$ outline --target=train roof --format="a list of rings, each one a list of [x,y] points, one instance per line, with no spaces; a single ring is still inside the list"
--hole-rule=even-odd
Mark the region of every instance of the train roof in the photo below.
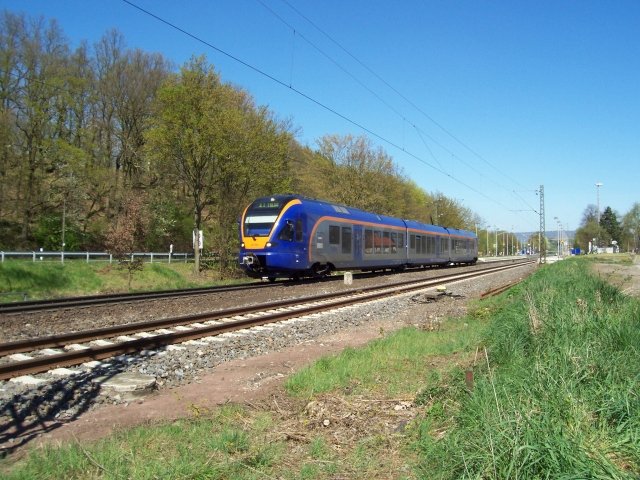
[[[426,231],[432,233],[438,234],[442,234],[446,235],[448,230],[443,227],[435,225],[427,224],[412,220],[406,220],[404,221],[406,224],[408,229],[413,230]]]
[[[332,202],[300,196],[298,198],[305,205],[310,205],[316,213],[323,215],[344,218],[349,218],[365,222],[374,223],[382,223],[400,227],[404,227],[404,222],[398,218],[378,214]]]
[[[472,238],[477,238],[476,234],[470,231],[451,228],[447,228],[447,229],[451,235],[459,236],[463,237]]]
[[[310,206],[316,214],[321,215],[332,216],[355,219],[360,221],[374,223],[381,223],[401,227],[406,227],[413,230],[430,232],[435,234],[452,235],[470,238],[477,238],[473,232],[434,225],[382,215],[352,207],[329,201],[316,199],[296,194],[274,194],[276,195],[267,196],[256,199],[254,203],[275,201],[283,205],[293,200],[300,200],[303,205]]]

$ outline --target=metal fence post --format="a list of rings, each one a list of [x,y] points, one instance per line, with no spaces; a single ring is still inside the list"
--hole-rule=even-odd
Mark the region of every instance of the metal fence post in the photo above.
[[[112,254],[109,254],[109,262],[111,265],[112,261]]]
[[[86,255],[86,263],[89,263],[89,253],[87,250]]]
[[[153,263],[153,254],[151,251],[150,256],[150,263]]]
[[[36,253],[34,250],[32,253],[32,257],[34,264],[36,261]]]

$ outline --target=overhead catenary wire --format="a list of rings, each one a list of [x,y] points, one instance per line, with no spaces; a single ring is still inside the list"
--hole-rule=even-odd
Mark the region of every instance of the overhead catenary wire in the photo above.
[[[179,26],[143,8],[129,0],[121,0],[126,4],[149,16],[173,29],[206,46],[237,63],[283,87],[288,89],[323,109],[351,124],[388,145],[404,153],[453,181],[506,210],[510,209],[497,199],[493,198],[440,167],[433,164],[416,154],[410,151],[361,123],[333,108],[292,85],[288,84],[284,81],[246,61],[220,48]],[[302,38],[297,30],[295,32]]]
[[[343,46],[336,40],[296,8],[287,0],[280,0],[288,6],[297,14],[310,24],[365,69],[410,105],[463,147],[496,171],[496,172],[505,177],[514,183],[520,185],[517,181],[513,179],[487,160],[432,117],[410,99],[397,89],[381,76]]]
[[[513,195],[526,204],[525,200],[512,189],[498,182],[494,177],[486,175],[480,170],[437,141],[433,137],[422,131],[413,123],[407,119],[405,115],[384,99],[370,87],[335,60],[317,45],[301,34],[299,29],[286,20],[262,0],[255,0],[266,10],[294,33],[298,35],[314,49],[326,58],[398,116],[402,120],[403,134],[402,150],[406,152],[404,145],[404,123],[409,123],[415,130],[430,156],[442,168],[441,164],[423,136],[428,137],[434,143],[481,177],[486,179],[506,192]],[[457,142],[508,179],[514,181],[502,171],[486,160],[419,107],[353,54],[301,12],[293,6],[286,0],[281,0],[296,13],[349,56],[417,110]]]
[[[293,5],[287,0],[282,0],[289,8],[311,25],[324,36],[371,74],[415,109],[468,151],[481,160],[499,174],[511,182],[522,187],[522,185],[486,159],[458,137],[427,113],[375,71],[357,57]],[[515,196],[519,200],[528,205],[525,200],[512,189],[506,187],[491,177],[487,177],[480,171],[472,166],[457,155],[436,141],[431,136],[427,135],[431,140],[462,163],[507,192]],[[438,161],[419,131],[418,127],[413,125],[421,140],[434,160]],[[374,93],[375,97],[380,99],[379,95]],[[373,93],[368,87],[364,87],[369,91]],[[257,1],[264,5],[262,0]],[[268,8],[269,11],[273,12],[272,8]],[[387,102],[383,100],[382,101],[388,106]],[[358,80],[358,83],[363,83]],[[403,120],[406,120],[403,115]]]
[[[401,112],[383,98],[376,92],[348,70],[327,53],[300,33],[299,29],[292,25],[283,18],[262,0],[256,0],[261,6],[293,32],[294,35],[297,35],[328,60],[357,83],[398,116],[402,120],[403,128],[405,123],[409,123],[416,131],[422,142],[432,158],[441,166],[439,161],[425,140],[423,135],[427,136],[436,144],[466,166],[474,171],[479,175],[501,188],[510,193],[512,190],[502,185],[494,179],[486,176],[479,170],[434,139],[429,135],[422,131]],[[383,79],[370,69],[322,30],[304,16],[302,17],[308,21],[324,35],[337,45],[351,57],[386,84],[393,88]],[[402,150],[406,151],[404,145],[404,140]]]
[[[481,196],[490,201],[506,209],[507,207],[494,198],[492,198],[446,171],[428,162],[423,158],[405,149],[393,141],[374,131],[364,125],[309,95],[297,88],[289,85],[285,82],[257,67],[235,56],[163,18],[135,4],[129,0],[121,0],[125,3],[145,14],[203,44],[223,55],[278,84],[289,89],[302,97],[353,125],[390,146],[404,152],[411,157]]]

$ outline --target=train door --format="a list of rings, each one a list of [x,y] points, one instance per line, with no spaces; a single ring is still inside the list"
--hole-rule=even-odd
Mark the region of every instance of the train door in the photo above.
[[[358,225],[353,225],[353,246],[354,250],[353,254],[354,264],[361,265],[363,258],[362,237],[363,235],[362,230],[362,226]]]

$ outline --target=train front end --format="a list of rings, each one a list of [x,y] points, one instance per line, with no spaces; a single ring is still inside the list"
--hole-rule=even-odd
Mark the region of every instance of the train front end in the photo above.
[[[302,220],[300,214],[301,201],[298,197],[289,195],[275,195],[270,197],[259,198],[246,208],[241,218],[239,262],[246,274],[255,278],[267,278],[272,281],[279,277],[294,277],[306,269],[307,260],[304,250]]]

